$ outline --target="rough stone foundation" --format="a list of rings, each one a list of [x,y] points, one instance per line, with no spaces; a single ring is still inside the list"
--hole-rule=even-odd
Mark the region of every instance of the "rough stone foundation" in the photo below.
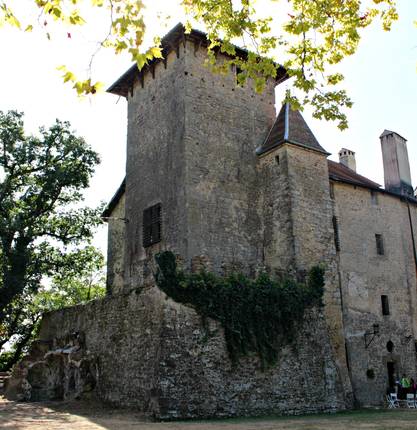
[[[307,313],[304,324],[293,346],[284,348],[277,365],[263,372],[256,356],[247,358],[233,368],[228,357],[222,329],[217,322],[211,320],[205,328],[194,310],[174,302],[154,287],[139,293],[134,292],[94,301],[84,306],[78,306],[47,314],[43,319],[39,339],[32,351],[14,370],[14,376],[8,384],[7,395],[29,400],[78,398],[93,393],[100,399],[120,407],[133,407],[158,419],[200,418],[257,415],[276,413],[293,414],[347,409],[350,405],[343,396],[343,389],[334,359],[322,313],[314,310]]]

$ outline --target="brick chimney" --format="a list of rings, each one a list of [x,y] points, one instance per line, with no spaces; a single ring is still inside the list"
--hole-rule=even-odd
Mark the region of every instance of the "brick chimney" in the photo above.
[[[339,152],[339,162],[345,166],[356,172],[356,167],[355,152],[345,148],[342,148]]]
[[[392,192],[403,195],[413,196],[413,188],[411,182],[410,168],[406,143],[407,140],[394,131],[384,130],[380,137],[383,160],[384,174],[385,189]]]

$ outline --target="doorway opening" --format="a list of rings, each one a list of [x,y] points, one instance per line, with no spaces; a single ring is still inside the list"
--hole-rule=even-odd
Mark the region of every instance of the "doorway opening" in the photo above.
[[[388,380],[388,383],[390,390],[395,390],[395,364],[393,361],[389,361],[388,363],[387,361]]]

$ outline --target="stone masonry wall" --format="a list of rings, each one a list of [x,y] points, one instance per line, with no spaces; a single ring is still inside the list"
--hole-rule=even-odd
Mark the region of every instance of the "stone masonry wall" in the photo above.
[[[152,279],[152,255],[161,249],[170,249],[184,257],[187,253],[185,178],[184,140],[185,96],[184,80],[185,64],[184,50],[181,44],[178,59],[175,51],[170,52],[166,60],[166,68],[163,62],[156,63],[153,75],[151,72],[145,74],[143,84],[138,79],[134,86],[133,93],[128,96],[128,122],[126,176],[126,216],[128,220],[126,227],[125,270],[125,283],[128,290]],[[162,203],[162,242],[144,250],[142,243],[142,219],[144,209],[158,203]]]
[[[256,166],[258,159],[255,150],[263,143],[275,118],[275,110],[274,81],[269,79],[263,94],[257,94],[250,79],[243,88],[237,85],[235,71],[231,69],[228,74],[215,74],[204,64],[207,57],[206,48],[201,48],[196,51],[194,45],[187,41],[186,70],[185,120],[186,181],[188,224],[188,259],[201,254],[209,256],[216,272],[227,272],[230,265],[252,274],[262,262],[262,219],[260,211],[260,199],[264,184],[259,181]],[[223,57],[219,54],[216,60],[221,62]]]
[[[162,62],[156,64],[154,72],[145,73],[143,84],[139,79],[128,98],[128,126],[126,180],[126,224],[125,274],[127,290],[151,279],[153,255],[161,249],[169,249],[181,255],[186,265],[196,255],[207,255],[215,272],[227,272],[231,267],[253,273],[262,261],[262,223],[260,211],[260,184],[256,172],[257,157],[254,150],[262,144],[275,118],[274,97],[274,80],[268,80],[266,90],[261,94],[256,94],[250,80],[244,88],[237,86],[234,70],[227,75],[213,73],[204,65],[207,55],[206,48],[196,49],[195,45],[187,39],[179,44],[178,51],[168,54],[166,68]],[[142,217],[144,208],[162,202],[162,242],[145,249],[142,245]]]
[[[198,315],[190,308],[175,303],[154,287],[141,293],[121,294],[75,307],[48,314],[44,317],[40,333],[40,341],[49,344],[72,333],[82,333],[85,352],[94,362],[97,369],[95,388],[98,398],[115,405],[134,407],[158,419],[217,417],[279,413],[285,414],[341,410],[346,408],[341,380],[335,363],[323,316],[314,309],[308,312],[293,347],[283,348],[279,364],[263,373],[256,357],[244,359],[237,368],[232,367],[228,358],[222,328],[215,321],[209,321],[208,328],[204,328]]]
[[[360,405],[371,405],[380,404],[388,386],[388,377],[387,362],[394,363],[396,377],[401,377],[403,372],[416,380],[416,356],[414,344],[416,337],[416,276],[407,204],[399,198],[385,193],[374,191],[374,198],[368,189],[334,182],[335,206],[335,214],[338,220],[340,243],[340,274],[343,297],[343,316],[351,376],[356,398]],[[365,345],[365,332],[373,332],[373,324],[380,324],[380,333],[367,348]],[[384,255],[377,255],[375,234],[382,234],[384,246]],[[382,315],[381,295],[388,295],[390,315]],[[414,232],[416,234],[416,207],[411,203],[410,208]],[[393,342],[394,348],[391,354],[387,349],[387,341]],[[366,376],[367,369],[372,369],[375,375],[373,379]]]
[[[117,294],[123,290],[124,282],[124,268],[125,238],[126,227],[125,214],[125,194],[123,194],[116,206],[111,213],[111,217],[108,221],[108,237],[107,260],[107,273],[106,286],[108,294]]]
[[[259,158],[258,170],[263,186],[263,193],[261,194],[263,211],[263,233],[262,242],[264,258],[264,265],[275,275],[279,276],[292,271],[294,275],[296,270],[293,234],[293,223],[288,172],[288,165],[287,150],[286,146],[280,146],[267,154]]]
[[[332,227],[332,208],[330,199],[327,158],[324,154],[291,144],[285,144],[260,157],[260,168],[263,173],[266,186],[264,195],[265,249],[265,262],[276,270],[289,269],[302,278],[313,265],[322,264],[325,268],[325,275],[324,312],[336,360],[343,382],[346,398],[352,399],[353,394],[347,369],[342,314],[342,307],[336,261],[336,255]]]

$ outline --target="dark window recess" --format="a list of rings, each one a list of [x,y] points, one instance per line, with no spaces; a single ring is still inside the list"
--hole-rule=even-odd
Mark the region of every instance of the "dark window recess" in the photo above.
[[[350,364],[349,359],[348,348],[346,342],[345,343],[345,355],[346,359],[347,369],[350,370]]]
[[[333,216],[332,220],[334,233],[334,239],[336,251],[340,251],[340,239],[339,234],[338,221],[336,216]]]
[[[368,379],[374,379],[375,377],[375,373],[373,369],[367,369],[366,375]]]
[[[377,254],[380,255],[384,255],[384,249],[383,238],[381,234],[375,234],[376,246]]]
[[[393,351],[394,347],[394,345],[392,341],[390,340],[389,340],[386,345],[387,351],[391,353]]]
[[[152,245],[161,241],[161,205],[160,203],[143,210],[143,247],[148,247]]]
[[[382,315],[390,315],[389,304],[388,296],[386,295],[381,295],[382,313]]]
[[[334,184],[332,183],[330,183],[330,198],[334,200],[335,199],[334,188]]]

